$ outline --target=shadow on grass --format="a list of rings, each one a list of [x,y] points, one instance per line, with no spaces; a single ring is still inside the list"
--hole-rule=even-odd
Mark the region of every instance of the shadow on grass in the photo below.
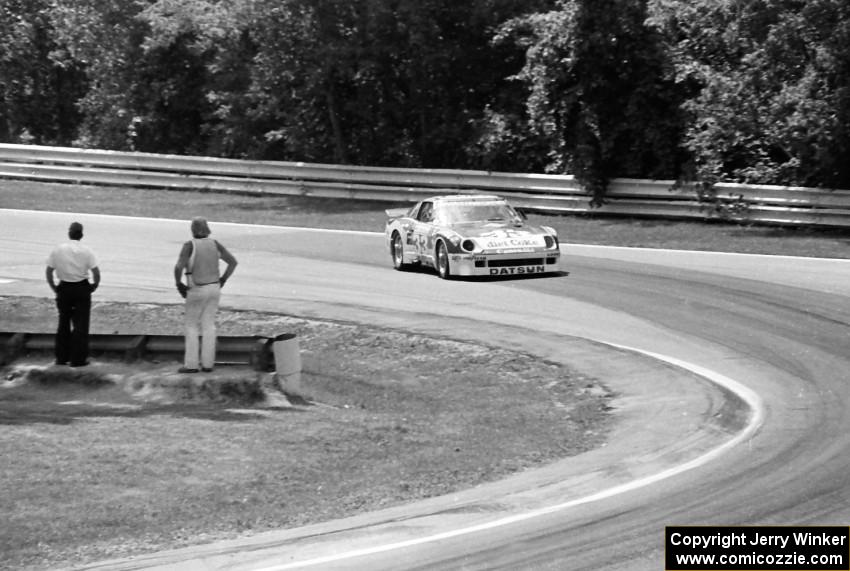
[[[120,418],[133,419],[157,416],[170,416],[176,418],[228,422],[267,421],[268,412],[272,410],[276,413],[301,413],[306,411],[294,408],[259,409],[255,412],[244,408],[239,412],[231,410],[237,406],[229,405],[228,409],[224,405],[150,404],[133,407],[110,404],[76,403],[60,404],[56,402],[38,401],[0,401],[0,425],[23,425],[40,423],[66,425],[88,418]]]

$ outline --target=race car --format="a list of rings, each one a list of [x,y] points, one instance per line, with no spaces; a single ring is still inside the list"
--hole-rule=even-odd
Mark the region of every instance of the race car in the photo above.
[[[454,276],[500,276],[538,274],[560,271],[560,251],[557,233],[552,227],[528,225],[526,217],[514,209],[504,198],[493,195],[448,195],[429,198],[407,208],[385,210],[388,216],[385,232],[394,268],[402,271],[412,265],[419,264],[435,268],[441,278],[448,279]]]

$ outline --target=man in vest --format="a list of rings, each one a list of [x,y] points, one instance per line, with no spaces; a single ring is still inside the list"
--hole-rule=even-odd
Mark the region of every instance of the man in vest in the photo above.
[[[213,370],[216,348],[216,315],[219,303],[221,289],[236,268],[237,260],[226,248],[214,239],[208,238],[211,232],[206,219],[197,216],[191,223],[191,231],[193,239],[184,243],[174,269],[174,275],[178,291],[185,300],[185,353],[183,366],[177,370],[181,373],[195,373],[199,371],[209,372]],[[226,262],[226,269],[222,275],[219,270],[219,260]],[[182,282],[185,273],[187,284]]]
[[[88,365],[91,295],[99,285],[101,277],[96,259],[92,250],[79,242],[83,236],[83,225],[74,221],[70,226],[68,232],[69,241],[56,246],[49,255],[46,266],[46,281],[56,295],[56,302],[59,315],[57,332],[55,342],[55,358],[57,364],[79,367]],[[58,286],[55,281],[54,272],[59,281]],[[91,272],[92,282],[88,281]]]

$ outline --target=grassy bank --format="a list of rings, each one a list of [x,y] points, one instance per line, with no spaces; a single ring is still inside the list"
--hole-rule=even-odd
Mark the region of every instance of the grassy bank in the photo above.
[[[46,383],[46,373],[22,385],[10,370],[0,371],[0,539],[0,570],[44,569],[183,546],[328,520],[455,491],[593,448],[603,443],[611,420],[608,410],[611,394],[593,378],[533,356],[477,344],[430,338],[362,325],[306,320],[259,312],[222,310],[219,321],[223,335],[253,335],[267,331],[269,323],[298,333],[302,350],[302,385],[310,403],[296,400],[293,408],[270,408],[245,402],[203,398],[180,391],[178,400],[167,403],[136,387],[132,395],[116,385],[75,377]],[[182,306],[100,302],[93,308],[95,332],[139,330],[168,334],[181,332]],[[46,299],[0,297],[0,315],[14,315],[17,325],[54,320],[55,307]],[[139,373],[148,378],[164,367],[173,374],[176,363],[137,364],[124,387],[135,387]],[[80,373],[123,370],[100,362]],[[232,375],[225,367],[215,374]]]

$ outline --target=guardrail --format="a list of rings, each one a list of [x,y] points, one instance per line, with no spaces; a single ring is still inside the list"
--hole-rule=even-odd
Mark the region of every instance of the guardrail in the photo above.
[[[182,360],[184,349],[184,336],[171,335],[91,334],[89,340],[89,347],[91,355],[104,355],[130,362],[142,359],[157,359],[166,358]],[[219,336],[217,340],[216,361],[217,365],[247,365],[258,371],[270,371],[276,369],[271,338],[255,336]],[[55,335],[47,333],[19,332],[0,332],[0,367],[8,364],[21,356],[29,354],[52,354],[55,346]]]
[[[0,178],[52,182],[243,193],[263,195],[288,195],[393,202],[413,202],[438,194],[463,192],[494,193],[504,196],[517,206],[532,211],[548,213],[596,213],[606,215],[682,219],[720,219],[762,224],[850,227],[850,191],[795,187],[719,184],[707,190],[677,187],[671,180],[616,179],[612,182],[604,205],[592,208],[588,195],[572,176],[436,169],[385,168],[274,161],[256,161],[26,145],[0,144]]]

